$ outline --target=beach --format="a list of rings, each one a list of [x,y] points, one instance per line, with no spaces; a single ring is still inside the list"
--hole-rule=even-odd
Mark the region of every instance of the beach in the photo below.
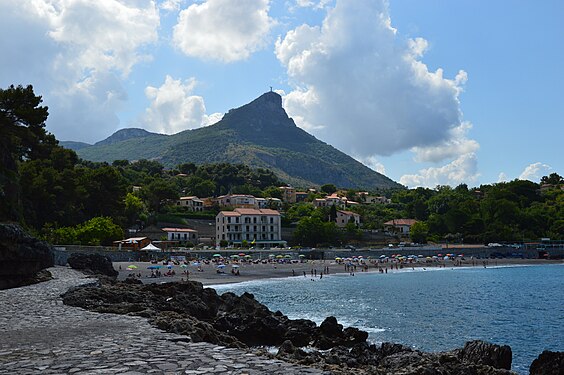
[[[338,264],[335,260],[313,260],[296,263],[262,263],[240,262],[225,264],[225,267],[218,268],[218,263],[211,262],[207,264],[201,261],[199,267],[190,262],[185,266],[177,265],[166,266],[162,261],[156,264],[148,262],[113,262],[114,268],[119,271],[118,280],[124,280],[131,275],[145,283],[181,282],[187,280],[200,282],[207,286],[236,283],[255,280],[276,278],[299,277],[313,278],[317,279],[335,274],[342,274],[357,275],[366,272],[385,272],[387,268],[387,273],[404,272],[416,269],[426,269],[469,267],[483,268],[529,265],[562,264],[564,260],[524,259],[503,258],[499,259],[472,259],[454,261],[450,260],[429,263],[422,261],[402,265],[391,261],[380,263],[365,262],[367,269],[358,262],[352,262],[352,267],[345,268],[345,263]],[[174,270],[174,276],[163,276],[170,270]],[[161,273],[161,277],[151,277],[157,270]],[[239,271],[239,276],[231,272],[232,268]],[[161,267],[155,270],[154,266]]]

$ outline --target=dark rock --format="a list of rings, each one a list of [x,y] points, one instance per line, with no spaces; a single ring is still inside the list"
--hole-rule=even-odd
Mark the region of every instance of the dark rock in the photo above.
[[[38,272],[54,265],[52,246],[29,235],[19,226],[15,224],[0,224],[0,289],[4,289],[32,284],[46,279],[40,275],[37,276]]]
[[[256,300],[252,294],[244,293],[241,297],[229,292],[219,296],[213,289],[205,288],[199,282],[191,282],[139,285],[117,282],[112,284],[105,283],[72,289],[63,295],[64,303],[95,311],[137,315],[147,317],[151,323],[166,331],[185,335],[195,342],[203,341],[225,346],[241,348],[280,345],[276,356],[266,353],[271,358],[275,357],[287,361],[323,369],[337,375],[362,374],[465,375],[510,375],[510,371],[494,366],[510,366],[511,352],[509,348],[478,341],[467,343],[464,348],[442,353],[424,353],[399,344],[383,343],[380,347],[366,342],[367,333],[353,328],[343,328],[334,317],[328,317],[318,328],[314,322],[302,319],[293,321],[278,311],[274,313]],[[299,348],[313,344],[321,352],[310,347],[307,351]]]
[[[143,283],[140,279],[133,277],[127,277],[123,282],[123,283],[128,284],[133,284],[142,285]]]
[[[470,363],[487,365],[499,369],[503,369],[510,370],[512,361],[512,352],[510,347],[506,345],[502,346],[497,345],[478,340],[466,342],[461,353],[461,360],[465,362],[470,362]]]
[[[564,352],[543,351],[532,363],[530,367],[530,375],[564,375]]]
[[[109,257],[96,254],[90,254],[72,253],[68,259],[68,263],[71,268],[75,269],[80,270],[86,273],[96,275],[104,275],[112,277],[118,277],[119,272],[114,269],[111,259]]]

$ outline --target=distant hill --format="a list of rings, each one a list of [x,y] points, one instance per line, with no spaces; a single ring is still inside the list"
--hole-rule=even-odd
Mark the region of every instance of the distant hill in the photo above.
[[[86,147],[92,146],[92,145],[87,143],[74,141],[59,141],[59,145],[68,149],[70,149],[76,151]]]
[[[227,162],[244,164],[257,168],[268,168],[277,174],[279,178],[296,186],[306,186],[333,183],[339,187],[372,189],[379,188],[397,188],[402,186],[383,175],[372,170],[344,153],[321,141],[295,125],[294,121],[288,117],[282,106],[282,98],[277,93],[268,92],[248,104],[236,109],[232,109],[217,124],[193,130],[188,130],[172,135],[162,135],[148,132],[141,129],[122,129],[106,139],[91,146],[78,149],[79,156],[87,160],[111,162],[120,159],[136,160],[143,159],[156,159],[169,168],[185,162],[192,162],[197,164]]]
[[[161,134],[153,133],[149,132],[143,129],[137,128],[128,128],[126,129],[122,129],[117,131],[109,137],[99,142],[95,143],[95,146],[109,145],[125,141],[130,139],[137,138],[141,138],[151,136],[158,136]]]

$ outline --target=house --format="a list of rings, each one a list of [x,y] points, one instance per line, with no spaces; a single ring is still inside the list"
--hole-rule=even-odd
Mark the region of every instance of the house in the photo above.
[[[359,197],[361,202],[365,204],[389,204],[391,203],[391,199],[387,198],[384,196],[375,196],[371,195],[367,192],[359,192],[358,195]]]
[[[180,197],[178,201],[177,202],[177,206],[183,207],[192,212],[199,212],[203,211],[204,207],[204,201],[200,199],[196,196],[187,196],[185,197]]]
[[[249,208],[255,208],[257,205],[256,199],[253,195],[233,194],[224,195],[217,198],[217,202],[220,207],[228,207]]]
[[[317,198],[313,200],[313,204],[316,208],[321,207],[325,207],[329,204],[327,204],[327,200],[324,198]]]
[[[295,188],[287,186],[282,186],[278,188],[281,190],[282,194],[282,198],[283,202],[292,203],[296,203],[296,192]]]
[[[198,231],[193,229],[183,228],[163,228],[161,230],[167,234],[167,240],[170,241],[186,242],[190,242],[194,244],[199,244]]]
[[[308,197],[309,193],[307,192],[295,192],[296,202],[300,202],[305,201]]]
[[[418,221],[411,219],[394,219],[384,223],[384,227],[386,231],[392,234],[398,234],[402,236],[408,236],[412,225]]]
[[[337,210],[336,215],[337,213],[336,220],[336,225],[341,228],[345,228],[347,224],[351,222],[358,226],[360,225],[360,215],[356,213],[349,211],[341,210]]]
[[[220,211],[216,218],[216,243],[223,241],[227,241],[230,245],[235,244],[240,244],[245,241],[258,247],[264,248],[268,248],[279,245],[285,246],[286,242],[281,240],[281,217],[279,212],[271,209],[259,209],[237,208],[233,211]]]
[[[122,240],[112,242],[114,246],[126,250],[139,250],[144,247],[150,244],[151,243],[151,239],[147,237],[133,237]]]

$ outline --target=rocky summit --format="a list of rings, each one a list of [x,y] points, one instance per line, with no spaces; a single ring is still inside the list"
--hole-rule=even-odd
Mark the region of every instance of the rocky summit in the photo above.
[[[196,164],[221,163],[244,164],[254,168],[264,168],[272,170],[281,180],[297,186],[307,186],[331,183],[341,187],[374,189],[381,188],[401,188],[401,185],[362,164],[344,153],[316,138],[297,126],[282,107],[282,97],[274,92],[267,92],[251,102],[236,109],[232,109],[216,124],[192,130],[188,130],[172,135],[161,135],[147,132],[140,129],[123,129],[106,139],[91,146],[81,145],[76,151],[84,160],[101,161],[152,159],[157,160],[168,167],[174,167],[182,163],[191,162]],[[73,147],[70,143],[62,143]]]

